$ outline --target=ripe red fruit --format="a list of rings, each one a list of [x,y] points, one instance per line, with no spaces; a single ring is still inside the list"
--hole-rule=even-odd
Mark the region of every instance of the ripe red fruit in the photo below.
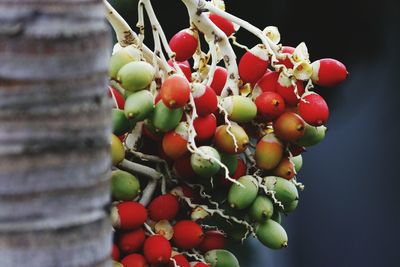
[[[290,144],[289,147],[289,151],[291,152],[291,156],[295,157],[306,151],[305,147],[300,146],[295,144]]]
[[[281,115],[284,111],[286,106],[285,103],[284,99],[277,93],[273,92],[263,92],[261,95],[256,98],[255,103],[257,107],[258,114],[263,118],[268,121],[274,120],[275,119]]]
[[[221,95],[221,93],[226,83],[227,79],[227,71],[225,68],[218,66],[216,68],[212,82],[210,86],[215,92],[217,95]]]
[[[278,80],[278,82],[276,88],[276,92],[281,95],[284,99],[287,105],[291,106],[295,106],[299,103],[300,99],[299,97],[301,97],[304,93],[305,92],[304,87],[302,81],[298,81],[296,82],[297,88],[297,96],[295,92],[295,87],[291,84],[290,79],[285,76],[281,74]]]
[[[145,258],[142,255],[138,254],[132,254],[125,257],[121,260],[122,265],[125,267],[148,267],[148,265]]]
[[[147,211],[145,207],[141,204],[137,202],[129,201],[119,203],[113,208],[112,213],[112,221],[114,227],[126,230],[135,229],[141,227],[147,219]]]
[[[347,70],[344,64],[334,59],[328,58],[324,58],[326,59],[321,59],[316,61],[312,63],[313,70],[312,79],[315,84],[328,87],[337,85],[346,79],[348,74]]]
[[[266,51],[262,49],[257,45],[250,50],[245,53],[240,60],[238,68],[239,68],[239,74],[243,82],[255,84],[265,73],[269,64],[268,55]]]
[[[144,125],[143,123],[142,132],[143,136],[146,137],[152,141],[159,142],[161,141],[162,137],[162,135],[161,134],[156,132],[154,128],[154,127],[151,126],[148,121],[145,121]],[[152,142],[152,146],[153,145],[155,144]]]
[[[191,76],[192,74],[190,64],[188,61],[185,61],[181,62],[177,61],[177,63],[180,68],[189,82],[191,81]],[[174,67],[171,58],[169,61],[168,59],[168,64],[172,67]]]
[[[197,141],[205,141],[211,139],[214,135],[216,130],[217,124],[216,118],[214,114],[210,114],[204,117],[199,117],[195,119],[193,124],[196,132],[197,133],[196,140]]]
[[[260,92],[265,92],[270,91],[275,92],[276,90],[277,85],[279,76],[279,72],[271,71],[267,71],[261,78],[257,83],[255,86],[255,90],[262,91]]]
[[[286,112],[279,116],[273,125],[275,135],[282,140],[286,141],[293,142],[297,140],[303,136],[305,132],[305,123],[303,119],[298,115],[296,113],[290,112]]]
[[[311,93],[303,97],[302,101],[300,101],[299,106],[299,112],[302,118],[309,124],[315,126],[320,126],[324,124],[328,120],[329,114],[329,109],[327,104],[323,98],[319,95],[315,93]]]
[[[201,242],[203,238],[203,231],[201,227],[195,222],[189,220],[185,220],[183,221],[179,221],[174,227],[174,232],[173,239],[174,243],[178,248],[185,249],[192,249],[198,246]]]
[[[120,256],[120,252],[118,247],[116,246],[118,245],[113,244],[112,247],[112,251],[111,256],[113,260],[118,261],[119,261]]]
[[[236,31],[233,23],[230,21],[220,16],[213,13],[212,12],[209,16],[210,20],[229,37],[231,35]]]
[[[186,258],[186,257],[180,254],[179,254],[172,257],[175,261],[177,267],[190,267],[190,263],[189,262]],[[169,263],[168,267],[175,267],[174,262],[171,260],[170,265]]]
[[[291,69],[294,67],[294,66],[289,57],[289,55],[292,55],[294,53],[295,49],[294,47],[287,46],[283,46],[282,49],[282,54],[284,55],[284,59],[280,59],[277,64],[281,64],[285,65],[286,68]]]
[[[121,250],[125,253],[131,253],[136,252],[140,250],[145,240],[145,233],[143,229],[139,228],[133,231],[122,233],[122,234],[119,238],[119,246]]]
[[[247,170],[247,166],[246,165],[242,159],[240,159],[239,158],[237,167],[234,173],[231,178],[232,178],[236,180],[245,175]]]
[[[110,86],[109,85],[109,90],[108,95],[112,98],[113,102],[113,108],[117,108],[123,110],[124,108],[125,102],[124,98],[119,91],[115,89]]]
[[[191,179],[197,176],[195,172],[193,170],[191,166],[191,156],[189,155],[182,156],[184,157],[175,160],[174,165],[174,169],[180,178],[188,180],[189,179]]]
[[[208,86],[199,83],[195,83],[194,85],[193,83],[193,95],[196,108],[198,115],[203,117],[216,111],[218,106],[218,102],[217,97],[214,91]]]
[[[187,60],[193,56],[197,48],[198,44],[198,40],[193,31],[189,29],[184,29],[174,35],[171,39],[169,43],[169,45],[172,51],[176,53],[176,60],[179,61],[183,61]]]
[[[169,263],[169,259],[171,258],[172,250],[171,244],[170,243],[167,239],[160,235],[154,235],[147,238],[144,244],[144,250],[143,248],[144,255],[147,260],[149,263],[157,266],[160,264],[165,264]]]
[[[190,86],[188,81],[183,77],[179,75],[173,75],[166,79],[163,83],[160,90],[160,94],[163,101],[166,106],[173,109],[182,107],[186,105],[189,100],[190,94]]]
[[[183,156],[188,151],[187,146],[188,141],[188,136],[186,131],[187,127],[186,128],[186,123],[183,122],[179,124],[179,125],[176,129],[165,134],[163,138],[162,143],[163,152],[170,158],[175,160]]]
[[[209,265],[201,262],[199,262],[197,263],[192,267],[211,267]]]
[[[200,245],[199,244],[199,249],[204,253],[211,250],[218,249],[223,249],[225,246],[226,239],[226,235],[223,233],[219,231],[209,231],[207,232],[206,232],[202,241]]]
[[[179,203],[176,197],[170,194],[166,194],[157,197],[150,202],[149,207],[149,215],[151,219],[155,221],[166,220],[171,220],[175,218],[179,210]]]

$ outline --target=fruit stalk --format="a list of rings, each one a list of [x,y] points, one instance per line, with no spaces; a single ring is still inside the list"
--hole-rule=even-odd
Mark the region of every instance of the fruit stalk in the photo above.
[[[207,42],[213,42],[219,46],[225,65],[228,71],[228,79],[222,91],[221,96],[227,96],[230,91],[235,95],[239,94],[239,90],[238,86],[239,80],[238,68],[236,62],[236,56],[231,46],[227,37],[224,32],[217,27],[215,25],[203,12],[204,10],[205,2],[201,0],[181,0],[186,5],[190,18],[192,24],[203,33],[206,37]]]

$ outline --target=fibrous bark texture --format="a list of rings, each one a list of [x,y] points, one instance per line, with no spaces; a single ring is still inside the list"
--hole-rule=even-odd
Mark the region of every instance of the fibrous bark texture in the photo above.
[[[104,20],[103,2],[98,0],[0,0],[0,267],[28,266],[33,267],[77,266],[81,267],[98,266],[111,266],[110,256],[112,235],[110,223],[105,208],[109,202],[109,178],[111,161],[109,157],[110,119],[110,104],[107,95],[106,77],[107,61],[110,45],[108,28]]]

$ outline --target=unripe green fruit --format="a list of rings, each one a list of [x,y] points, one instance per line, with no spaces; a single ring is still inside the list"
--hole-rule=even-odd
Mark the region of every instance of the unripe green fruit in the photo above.
[[[182,108],[172,109],[168,108],[163,102],[164,101],[159,101],[156,106],[154,110],[152,118],[152,122],[156,129],[163,132],[167,132],[171,130],[176,128],[178,126],[183,114],[183,110]]]
[[[131,121],[135,123],[141,121],[145,119],[150,115],[154,108],[153,103],[153,96],[150,92],[146,90],[141,90],[143,91],[136,92],[132,94],[126,99],[124,111],[127,118]]]
[[[288,243],[288,237],[286,232],[284,228],[278,223],[273,220],[268,220],[265,222],[261,223],[257,225],[255,231],[256,231],[256,235],[259,241],[266,246],[272,249],[279,249],[287,247]]]
[[[263,195],[259,195],[252,204],[249,209],[249,214],[252,219],[258,222],[263,222],[271,218],[274,212],[274,207],[273,203],[268,197]]]
[[[209,251],[205,254],[205,258],[206,262],[211,266],[209,267],[240,267],[239,263],[236,257],[230,252],[226,250],[218,249]]]
[[[135,92],[136,91],[142,90],[149,86],[153,79],[154,79],[155,71],[152,65],[146,62],[140,61],[134,61],[136,62],[131,62],[125,65],[119,70],[118,75],[118,79],[121,83],[121,86],[126,90]]]
[[[124,147],[122,143],[118,137],[113,134],[112,133],[111,144],[111,151],[112,163],[114,166],[120,163],[125,157],[125,152]]]
[[[229,172],[229,174],[233,174],[235,171],[238,165],[238,156],[233,154],[220,153],[221,158],[221,162],[228,168]],[[222,172],[224,172],[226,171],[221,169]]]
[[[286,205],[284,211],[287,213],[289,213],[293,211],[297,208],[299,201],[297,200],[293,201],[290,204]]]
[[[117,79],[117,75],[120,69],[125,65],[133,61],[139,61],[141,57],[141,53],[140,50],[132,46],[128,46],[123,48],[122,48],[113,54],[110,59],[109,66],[109,76],[114,79]]]
[[[257,197],[258,189],[258,184],[256,179],[250,175],[246,175],[238,179],[238,181],[242,186],[236,184],[232,184],[228,194],[228,201],[231,207],[237,209],[241,210],[246,208],[250,206]]]
[[[133,175],[127,172],[119,170],[112,172],[112,179],[111,177],[112,185],[112,196],[114,200],[132,200],[136,198],[139,194],[140,192],[140,184],[138,179]]]
[[[125,115],[124,111],[119,109],[113,109],[112,112],[112,119],[113,133],[118,136],[122,135],[128,132],[129,131],[131,126],[129,121]]]
[[[327,128],[324,126],[315,127],[308,124],[305,124],[305,131],[304,136],[297,140],[296,143],[298,145],[307,147],[315,145],[319,143],[325,138],[326,134]]]
[[[194,172],[198,175],[205,178],[209,178],[217,174],[220,169],[220,166],[216,161],[209,158],[203,158],[199,153],[195,153],[191,155],[191,166]],[[219,154],[217,150],[216,151],[213,147],[207,146],[203,146],[198,148],[205,156],[210,156],[220,161],[221,159]]]
[[[296,187],[292,182],[280,177],[273,176],[269,176],[264,178],[264,182],[266,186],[269,190],[275,191],[275,196],[277,200],[281,202],[284,207],[284,212],[290,212],[294,210],[297,206],[297,204],[299,197],[298,191]]]
[[[251,99],[244,96],[238,95],[234,95],[236,96],[231,96],[227,97],[222,100],[222,105],[227,112],[230,120],[240,123],[245,123],[249,122],[255,118],[257,114],[257,108],[255,104]]]
[[[124,267],[122,264],[116,261],[113,261],[113,267]]]
[[[298,173],[301,169],[303,165],[303,159],[301,153],[300,155],[293,157],[290,159],[293,164],[294,164],[296,173]]]
[[[125,89],[123,93],[125,94],[123,95],[126,100],[130,95],[132,95],[134,93],[136,93],[131,91],[126,90]]]

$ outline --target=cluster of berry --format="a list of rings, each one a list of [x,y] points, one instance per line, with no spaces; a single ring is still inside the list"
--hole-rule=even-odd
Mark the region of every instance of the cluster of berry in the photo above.
[[[113,258],[126,267],[163,266],[198,267],[202,266],[221,267],[239,266],[236,256],[224,249],[226,238],[243,240],[250,235],[256,236],[262,244],[275,250],[288,246],[288,237],[281,223],[281,215],[291,212],[297,207],[299,198],[298,189],[304,186],[295,179],[302,165],[302,153],[306,147],[315,145],[324,139],[329,112],[327,104],[319,94],[311,90],[314,84],[321,86],[336,86],[348,76],[345,66],[335,59],[323,59],[311,62],[304,42],[296,47],[281,46],[279,33],[275,27],[268,27],[261,33],[278,47],[273,54],[263,42],[245,52],[232,72],[229,56],[224,57],[220,48],[207,54],[201,52],[200,37],[201,31],[194,26],[176,33],[169,42],[168,47],[173,53],[168,63],[159,50],[150,59],[144,54],[142,45],[115,46],[110,62],[109,74],[111,82],[110,93],[114,101],[112,149],[113,169],[112,184],[114,205],[112,213],[113,224],[116,231]],[[205,17],[200,13],[198,22],[206,20],[223,33],[225,38],[234,36],[238,28],[233,21],[210,11]],[[224,59],[225,68],[214,63]],[[220,58],[207,63],[215,55]],[[230,87],[233,81],[238,90]],[[211,41],[218,44],[218,37]]]

